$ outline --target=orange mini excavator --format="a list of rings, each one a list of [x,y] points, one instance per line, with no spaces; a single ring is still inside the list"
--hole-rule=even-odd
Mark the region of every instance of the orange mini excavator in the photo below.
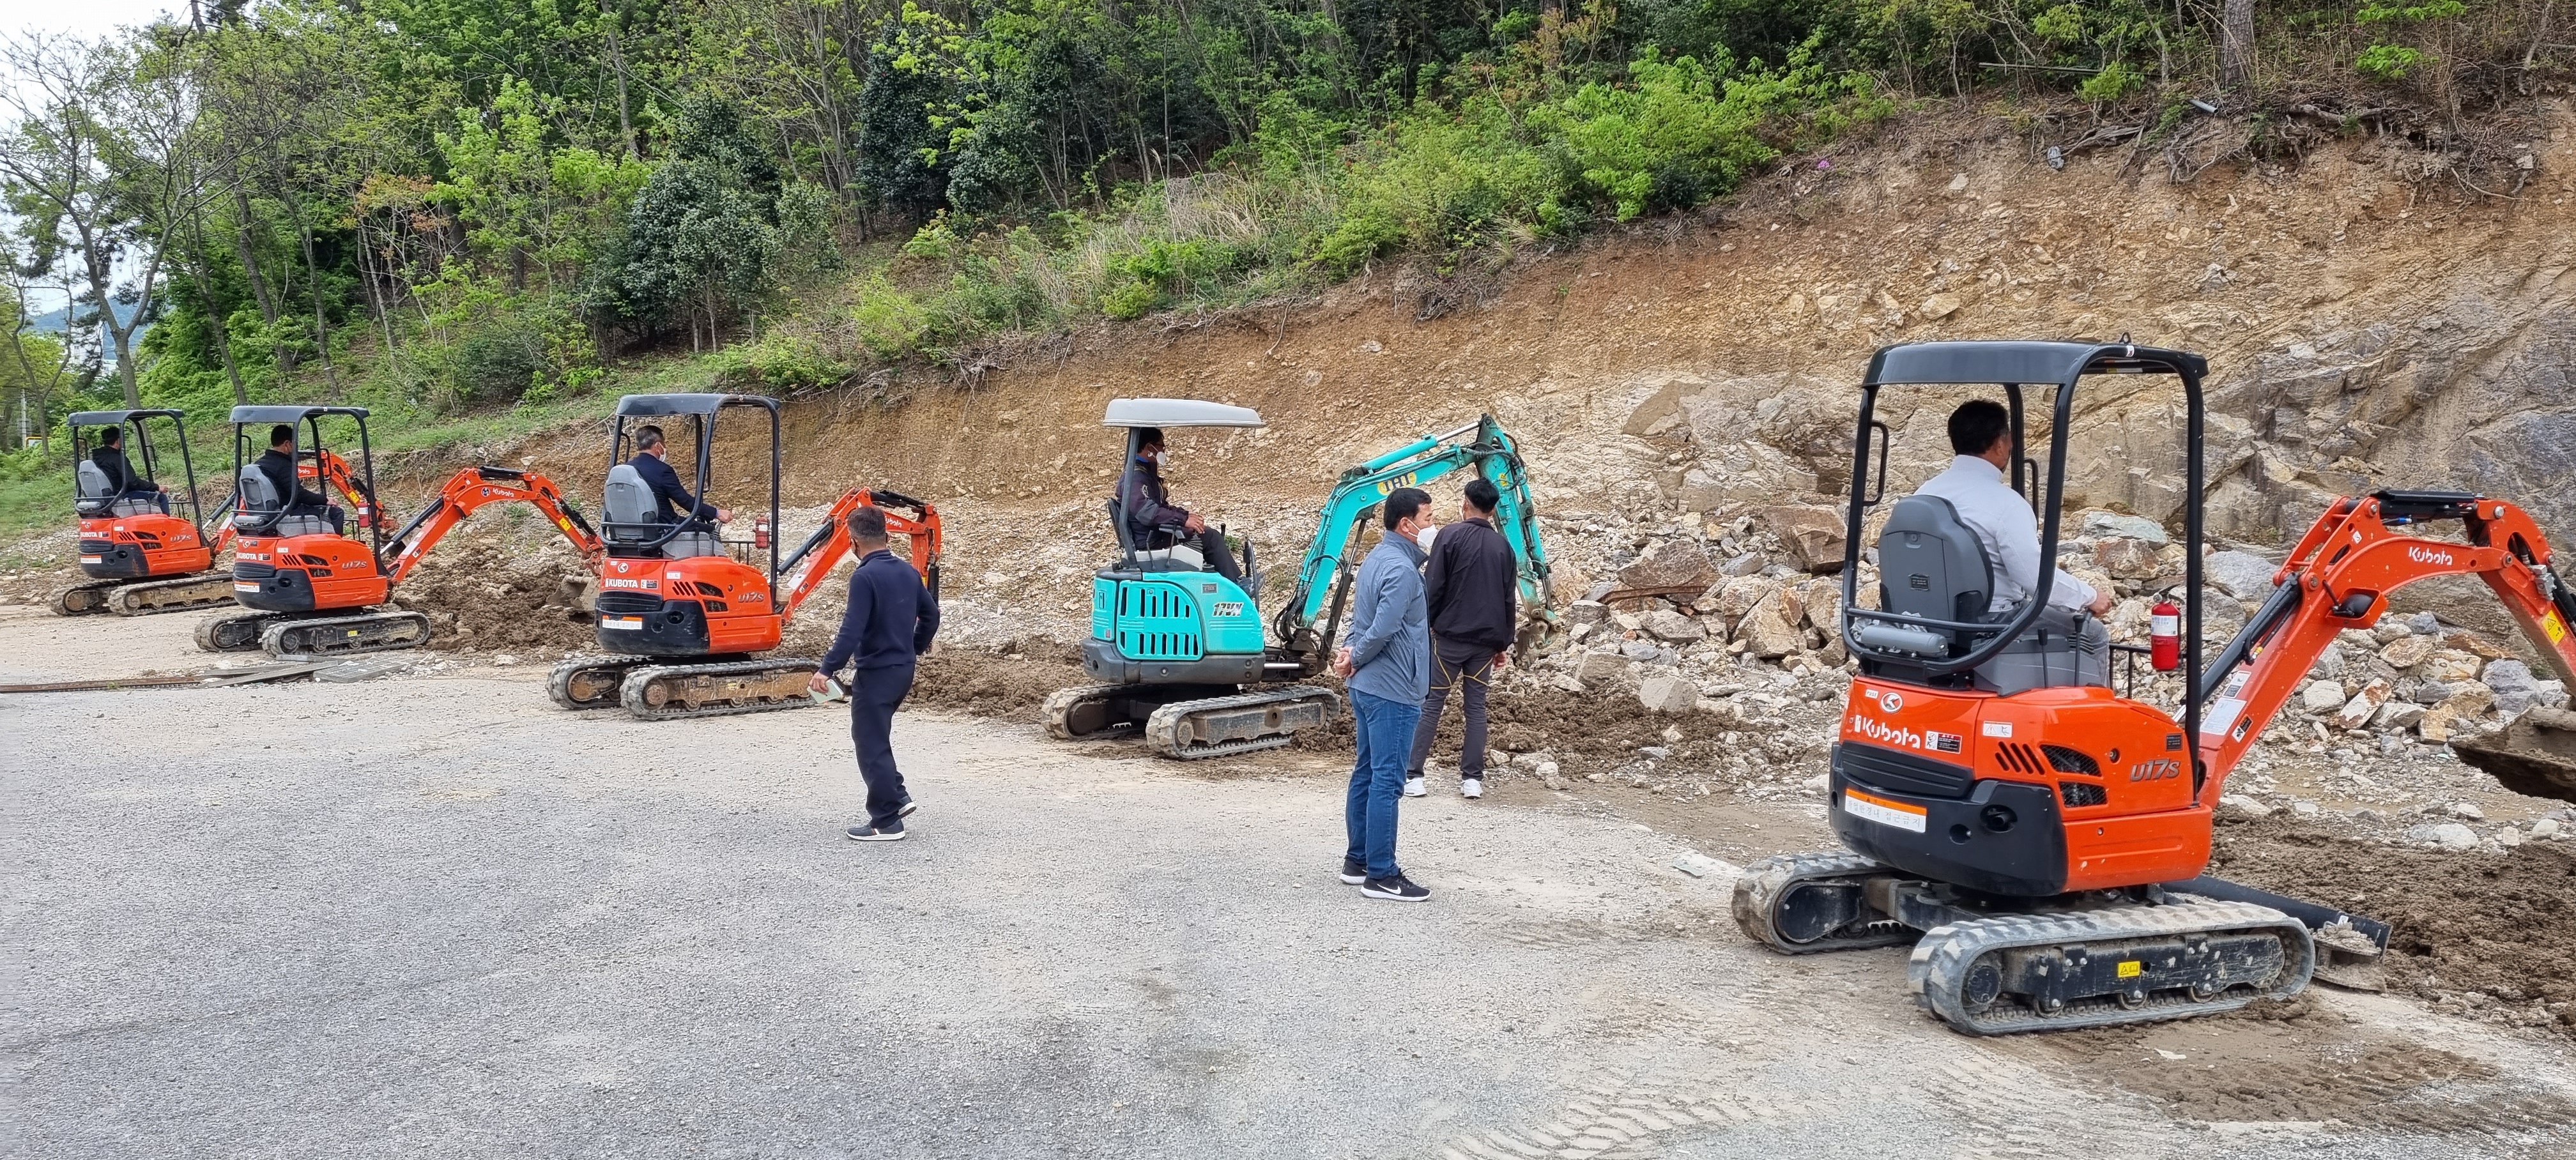
[[[232,596],[230,576],[213,568],[214,559],[233,538],[229,522],[210,537],[205,531],[183,413],[174,409],[78,412],[69,416],[76,484],[75,513],[79,521],[79,562],[87,581],[59,591],[50,603],[56,614],[65,616],[110,611],[123,615],[139,615],[226,603]],[[130,433],[124,452],[129,472],[139,465],[143,479],[152,479],[161,465],[148,429],[152,419],[169,420],[185,483],[185,515],[168,510],[175,493],[129,490],[132,480],[115,480],[86,454],[85,432],[117,427]]]
[[[595,569],[602,548],[598,535],[551,481],[537,473],[487,466],[467,467],[451,477],[424,509],[388,542],[384,534],[391,522],[376,503],[365,408],[269,404],[234,408],[237,496],[232,528],[238,533],[232,577],[233,597],[250,612],[212,618],[197,627],[196,642],[207,651],[240,651],[255,647],[280,656],[358,653],[412,647],[429,639],[430,621],[419,611],[377,609],[435,544],[473,512],[494,503],[527,502],[543,513]],[[290,429],[297,487],[307,480],[333,488],[350,501],[367,540],[334,529],[324,512],[283,494],[250,455],[254,427],[264,436],[271,424]],[[352,419],[362,455],[358,471],[323,445],[323,420],[333,415]]]
[[[889,489],[855,489],[838,498],[814,533],[782,560],[773,533],[778,517],[781,470],[780,403],[766,397],[712,394],[626,395],[618,403],[603,508],[606,553],[596,602],[598,644],[610,654],[569,657],[553,670],[548,689],[558,705],[575,710],[623,706],[631,715],[650,720],[743,713],[806,705],[806,684],[819,665],[815,659],[752,657],[779,646],[788,620],[850,551],[845,518],[860,505],[886,509],[889,534],[907,537],[911,562],[936,599],[942,538],[940,517],[932,505]],[[663,521],[655,498],[636,469],[623,461],[631,424],[689,424],[687,443],[673,430],[665,446],[695,448],[695,495],[705,497],[711,476],[716,419],[734,407],[765,410],[769,421],[769,502],[750,539],[724,540],[702,520]]]
[[[1922,1007],[1960,1031],[1985,1034],[2131,1023],[2222,1011],[2300,991],[2312,976],[2369,985],[2388,927],[2364,918],[2200,875],[2210,857],[2213,811],[2229,773],[2339,631],[2373,627],[2397,587],[2432,576],[2477,575],[2510,607],[2540,656],[2576,683],[2576,593],[2554,572],[2541,530],[2514,504],[2465,491],[2387,491],[2336,500],[2287,558],[2270,594],[2233,640],[2204,663],[2202,648],[2203,358],[2128,343],[1932,342],[1881,349],[1862,384],[1847,522],[1842,637],[1859,664],[1830,761],[1830,821],[1845,851],[1765,858],[1736,883],[1732,912],[1748,935],[1786,954],[1913,943],[1908,984]],[[1880,580],[1874,609],[1854,600],[1864,519],[1885,488],[1887,427],[1871,417],[1881,388],[1903,384],[2000,387],[2012,418],[2012,482],[2041,514],[2040,560],[2056,560],[2069,433],[2079,381],[2101,373],[2175,375],[2186,403],[2184,608],[2175,649],[2111,645],[2097,620],[2047,605],[2054,570],[2043,566],[2028,600],[1994,609],[1995,564],[1946,500],[1921,494],[1898,499],[1876,544]],[[2110,680],[2113,656],[2141,651],[2181,671],[2179,715]],[[2044,479],[2024,471],[2023,387],[2055,387]],[[2505,755],[2548,770],[2548,751]],[[1881,441],[1873,485],[1872,435]]]

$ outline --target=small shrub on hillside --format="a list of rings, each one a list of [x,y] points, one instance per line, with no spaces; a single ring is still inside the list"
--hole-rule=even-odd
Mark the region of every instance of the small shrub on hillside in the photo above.
[[[719,350],[709,359],[715,382],[733,388],[753,387],[787,391],[819,389],[843,383],[852,377],[855,369],[833,357],[819,340],[807,334],[774,331],[755,342],[736,344]]]

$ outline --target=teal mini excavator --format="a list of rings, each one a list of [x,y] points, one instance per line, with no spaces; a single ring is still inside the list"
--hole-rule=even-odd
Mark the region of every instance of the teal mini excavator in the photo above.
[[[1121,502],[1135,468],[1139,428],[1258,428],[1265,424],[1253,409],[1193,400],[1119,399],[1109,403],[1102,425],[1126,429],[1125,468],[1107,511],[1119,544],[1119,559],[1095,573],[1090,634],[1083,647],[1084,668],[1095,684],[1058,691],[1043,706],[1049,734],[1068,740],[1143,734],[1154,751],[1182,760],[1215,757],[1287,745],[1297,731],[1324,726],[1340,700],[1331,690],[1299,683],[1326,670],[1343,619],[1364,536],[1383,497],[1398,488],[1427,484],[1465,468],[1491,479],[1501,494],[1496,520],[1517,557],[1523,648],[1542,645],[1557,620],[1550,606],[1549,567],[1516,445],[1490,415],[1449,432],[1424,437],[1343,472],[1322,508],[1294,585],[1265,632],[1255,598],[1212,568],[1189,543],[1159,549],[1134,543]],[[1249,542],[1242,547],[1242,575],[1257,576]]]

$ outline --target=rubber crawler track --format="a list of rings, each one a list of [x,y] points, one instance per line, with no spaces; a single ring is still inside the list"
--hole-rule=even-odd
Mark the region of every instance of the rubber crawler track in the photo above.
[[[2287,998],[2304,989],[2314,970],[2315,954],[2309,931],[2297,921],[2270,907],[2181,896],[2173,904],[2051,914],[1998,916],[1947,924],[1925,933],[1909,958],[1908,983],[1920,1006],[1957,1030],[1978,1035],[2088,1028],[2168,1020],[2235,1010],[2264,997]],[[2203,1001],[2172,991],[2154,993],[2139,1007],[2124,1007],[2109,996],[2074,1001],[2058,1012],[2044,1015],[2006,998],[1976,1009],[1961,995],[1971,966],[1983,955],[2002,950],[2035,946],[2082,946],[2098,955],[2111,954],[2130,942],[2167,942],[2180,935],[2271,931],[2284,942],[2284,969],[2265,987],[2235,987]]]
[[[1329,690],[1306,685],[1238,694],[1233,696],[1174,702],[1155,709],[1144,726],[1147,743],[1157,752],[1180,760],[1197,760],[1286,746],[1294,737],[1288,733],[1210,744],[1193,744],[1184,750],[1176,740],[1181,722],[1194,714],[1251,706],[1320,700],[1326,705],[1328,714],[1339,705],[1340,698]]]
[[[671,702],[657,708],[647,700],[647,691],[655,681],[677,678],[791,672],[808,675],[819,670],[819,661],[804,659],[768,659],[709,664],[651,665],[630,670],[621,687],[621,703],[632,716],[646,721],[742,714],[804,707],[815,703],[801,694],[749,703],[732,702],[688,708]]]

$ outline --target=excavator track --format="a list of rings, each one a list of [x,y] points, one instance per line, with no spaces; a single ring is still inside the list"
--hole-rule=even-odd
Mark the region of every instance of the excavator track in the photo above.
[[[1296,730],[1323,727],[1340,704],[1340,697],[1329,690],[1308,686],[1295,686],[1212,698],[1172,702],[1155,709],[1143,726],[1148,745],[1161,754],[1183,760],[1198,760],[1289,745]]]
[[[1041,710],[1043,723],[1049,736],[1062,740],[1090,740],[1132,735],[1143,724],[1115,703],[1123,695],[1132,695],[1138,687],[1126,685],[1095,685],[1063,689],[1049,696]]]
[[[48,602],[49,607],[57,616],[78,616],[108,611],[109,592],[126,581],[118,580],[98,580],[72,585],[56,591]]]
[[[228,571],[124,584],[111,588],[106,595],[106,607],[117,615],[136,616],[234,603],[233,580]]]
[[[432,632],[427,615],[409,610],[313,618],[300,618],[269,624],[260,631],[260,648],[277,657],[345,655],[416,647],[427,642]]]
[[[1840,851],[1771,856],[1750,864],[1737,879],[1730,904],[1734,919],[1746,935],[1783,954],[1806,954],[1902,945],[1918,939],[1916,930],[1862,905],[1847,920],[1817,919],[1798,911],[1784,915],[1782,907],[1799,902],[1802,887],[1857,888],[1869,878],[1897,873],[1864,856]]]
[[[2298,920],[2270,907],[2176,895],[2168,903],[2087,911],[1998,916],[1953,922],[1926,932],[1909,957],[1908,986],[1922,1008],[1961,1032],[1980,1035],[2090,1028],[2176,1019],[2240,1009],[2262,998],[2288,998],[2305,988],[2317,959],[2309,931]]]
[[[637,668],[655,663],[652,658],[623,655],[594,655],[570,656],[553,667],[548,680],[549,696],[562,708],[577,711],[618,708],[622,703],[622,688],[628,675]]]
[[[2527,710],[2503,731],[2453,741],[2452,748],[2464,763],[2491,774],[2509,790],[2530,796],[2576,801],[2576,711],[2543,706]]]
[[[201,650],[211,652],[237,652],[258,649],[266,628],[296,614],[286,614],[254,611],[211,617],[199,623],[194,632],[195,643]]]
[[[820,667],[816,660],[780,658],[707,664],[648,665],[630,670],[621,687],[619,699],[629,713],[639,719],[657,720],[737,714],[803,707],[813,703],[807,695],[808,680]]]

